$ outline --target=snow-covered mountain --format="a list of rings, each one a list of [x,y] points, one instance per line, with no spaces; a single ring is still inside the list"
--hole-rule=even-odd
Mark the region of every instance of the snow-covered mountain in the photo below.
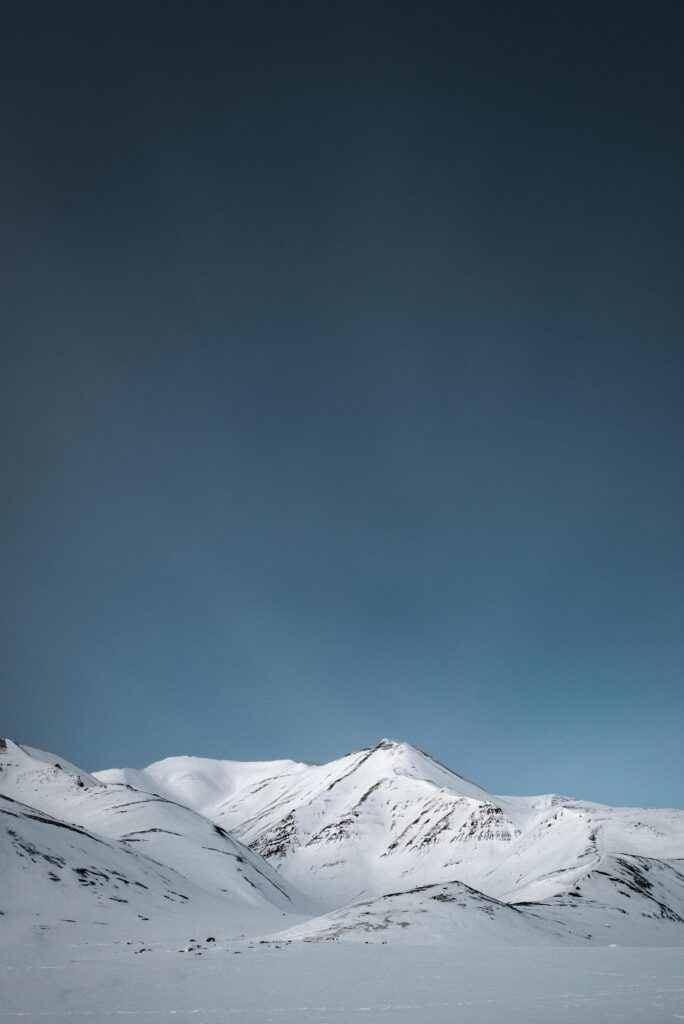
[[[582,875],[569,890],[537,903],[517,904],[517,909],[523,909],[539,922],[557,929],[565,935],[606,944],[633,945],[676,945],[681,943],[684,926],[684,860],[660,860],[653,858],[622,855],[602,857],[599,866]]]
[[[448,883],[422,886],[411,890],[388,894],[365,901],[358,901],[290,928],[272,937],[272,941],[312,941],[341,939],[370,942],[406,942],[414,944],[450,944],[470,947],[484,945],[495,946],[516,945],[539,946],[551,941],[570,941],[564,923],[555,921],[552,914],[531,914],[524,908],[517,908],[493,899],[458,881]]]
[[[69,824],[5,796],[0,796],[0,862],[2,866],[2,906],[3,924],[15,919],[38,930],[47,930],[58,923],[129,928],[162,915],[167,919],[182,909],[184,915],[189,904],[201,901],[207,910],[209,894],[188,882],[183,876],[115,841],[109,841],[84,829]]]
[[[282,761],[246,763],[186,757],[170,758],[142,770],[116,769],[89,774],[59,757],[8,741],[0,741],[0,912],[24,927],[64,928],[73,922],[124,932],[132,926],[180,937],[202,930],[228,937],[258,935],[281,941],[329,939],[534,945],[546,942],[684,944],[684,811],[620,809],[553,795],[526,798],[493,796],[409,744],[387,740],[324,765]]]
[[[493,796],[409,744],[383,740],[375,746],[321,766],[286,761],[246,764],[180,757],[159,762],[140,772],[101,772],[97,778],[110,781],[135,780],[136,786],[188,803],[230,831],[275,866],[281,874],[328,912],[349,902],[457,879],[499,901],[510,903],[541,901],[571,890],[578,880],[613,855],[671,858],[684,856],[684,811],[614,808],[555,795],[525,798]]]
[[[34,916],[49,912],[64,901],[72,910],[64,915],[88,921],[102,918],[107,924],[115,909],[119,919],[127,903],[137,919],[163,919],[166,925],[171,903],[184,908],[182,913],[170,915],[184,934],[197,917],[208,927],[221,925],[224,933],[244,934],[283,925],[284,918],[298,920],[312,908],[266,861],[219,826],[182,804],[123,785],[106,784],[59,757],[5,740],[0,743],[0,841],[3,847],[3,863],[10,865],[16,883],[10,887],[15,897],[24,893],[25,909],[36,900]],[[51,898],[47,901],[40,895],[46,883]]]

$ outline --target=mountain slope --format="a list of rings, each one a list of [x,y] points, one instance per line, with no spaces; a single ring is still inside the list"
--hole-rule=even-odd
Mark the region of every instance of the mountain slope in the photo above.
[[[684,856],[684,814],[680,811],[612,808],[553,795],[527,798],[493,796],[410,745],[385,739],[372,748],[359,751],[325,765],[310,765],[289,761],[243,765],[182,757],[160,762],[134,776],[141,787],[187,799],[197,798],[212,818],[270,861],[290,882],[316,900],[325,912],[352,901],[457,879],[494,898],[509,902],[540,900],[568,891],[577,879],[612,854],[669,857]],[[126,778],[126,773],[98,773],[99,778]]]
[[[0,860],[2,864],[2,889],[0,907],[4,925],[16,918],[41,929],[57,922],[108,925],[114,922],[128,926],[162,915],[167,918],[182,910],[184,914],[190,902],[207,895],[189,884],[181,875],[138,854],[121,843],[107,840],[0,794]]]
[[[224,909],[227,927],[229,920],[240,926],[259,929],[282,922],[283,915],[297,915],[309,911],[309,903],[257,854],[232,837],[228,832],[191,809],[161,797],[141,792],[130,786],[106,784],[55,756],[15,744],[7,740],[0,751],[0,791],[8,799],[20,800],[35,813],[48,814],[68,828],[75,828],[93,837],[95,842],[109,840],[109,847],[137,857],[139,863],[154,864],[177,877],[176,883],[203,893],[205,901],[219,900]]]
[[[362,942],[404,942],[414,944],[447,944],[468,947],[486,945],[544,945],[551,937],[554,942],[566,942],[565,928],[556,926],[552,917],[545,918],[494,900],[458,881],[418,887],[411,890],[357,902],[286,930],[273,937],[274,941],[311,941],[342,940]]]
[[[223,936],[278,935],[278,941],[333,939],[462,943],[617,942],[684,944],[684,815],[681,811],[614,808],[553,795],[527,798],[493,796],[408,744],[386,740],[322,766],[289,761],[244,763],[173,757],[141,771],[126,769],[89,774],[53,755],[7,741],[0,741],[0,856],[12,889],[3,910],[24,928],[63,928],[75,921],[86,928],[113,928],[120,936],[135,926],[177,937],[205,929]]]
[[[598,865],[577,878],[568,891],[541,902],[516,905],[541,922],[554,926],[564,933],[599,942],[623,945],[676,945],[684,943],[684,860],[668,860],[622,855],[603,857]]]

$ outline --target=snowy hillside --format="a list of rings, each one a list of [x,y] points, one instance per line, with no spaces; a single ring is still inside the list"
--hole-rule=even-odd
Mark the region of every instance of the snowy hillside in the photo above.
[[[20,865],[26,877],[17,891],[34,894],[44,881],[46,859],[66,836],[73,847],[74,836],[91,851],[87,855],[80,845],[66,856],[61,849],[57,857],[64,862],[64,874],[50,880],[50,901],[40,901],[45,912],[63,897],[70,903],[74,877],[88,879],[93,885],[82,883],[79,893],[101,892],[104,881],[114,886],[111,858],[118,872],[123,866],[154,877],[153,892],[158,890],[165,901],[196,907],[201,915],[221,924],[222,932],[239,934],[283,924],[283,917],[310,912],[309,902],[296,892],[263,859],[218,826],[191,809],[126,785],[106,784],[59,758],[6,740],[0,750],[0,792],[3,796],[0,839],[25,862]],[[8,822],[18,811],[21,807],[21,828],[28,834],[26,841],[41,852],[34,858],[17,854],[18,846]],[[67,916],[91,920],[90,902],[78,898]],[[142,887],[132,902],[146,916],[150,916]],[[130,902],[130,894],[124,900],[108,892],[105,905]],[[187,912],[184,920],[191,921],[193,912]],[[156,909],[168,909],[165,902]]]
[[[541,945],[551,940],[557,942],[566,941],[565,928],[555,923],[551,915],[536,917],[526,911],[492,899],[458,881],[439,885],[422,886],[410,891],[390,894],[370,900],[357,902],[284,931],[273,937],[273,941],[299,940],[303,941],[344,940],[368,942],[424,944],[445,944],[461,946]]]
[[[2,866],[2,892],[0,909],[4,928],[18,923],[46,931],[61,924],[127,929],[160,916],[181,919],[178,924],[183,927],[188,905],[199,900],[207,910],[208,894],[187,883],[187,879],[115,841],[109,841],[4,796],[0,796],[0,862]]]
[[[517,905],[537,920],[556,928],[565,935],[600,943],[627,945],[674,945],[682,943],[682,932],[684,928],[684,860],[672,861],[623,855],[603,857],[599,866],[580,876],[569,891],[538,903]]]
[[[1,897],[4,924],[61,931],[73,922],[130,940],[131,927],[176,943],[205,930],[223,937],[259,936],[277,941],[340,939],[356,941],[467,944],[684,944],[684,812],[673,810],[618,809],[553,795],[529,798],[495,797],[408,744],[386,740],[322,766],[288,761],[246,763],[179,757],[160,762],[143,770],[121,769],[89,774],[59,757],[8,741],[0,741],[0,847],[6,884]]]
[[[170,758],[135,774],[136,786],[193,804],[265,857],[284,877],[328,911],[353,901],[457,879],[495,899],[510,903],[540,901],[571,890],[576,881],[613,854],[671,858],[684,856],[684,811],[614,808],[554,795],[527,798],[493,796],[409,744],[383,740],[377,745],[321,766],[287,761],[246,764],[189,758]],[[128,770],[97,773],[100,779],[123,781],[133,777]]]

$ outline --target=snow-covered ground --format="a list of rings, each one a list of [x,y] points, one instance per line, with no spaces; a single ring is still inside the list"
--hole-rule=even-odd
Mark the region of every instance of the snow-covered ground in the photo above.
[[[656,1024],[684,1019],[684,958],[680,949],[582,947],[541,949],[507,948],[452,950],[448,946],[370,945],[337,942],[295,943],[281,947],[219,941],[198,953],[180,953],[182,938],[175,945],[154,942],[142,953],[146,941],[141,933],[131,947],[124,943],[42,942],[38,935],[30,947],[0,947],[0,1021],[42,1020],[57,1024],[89,1024],[120,1019],[136,1024],[185,1020],[203,1024],[353,1024],[579,1024]]]

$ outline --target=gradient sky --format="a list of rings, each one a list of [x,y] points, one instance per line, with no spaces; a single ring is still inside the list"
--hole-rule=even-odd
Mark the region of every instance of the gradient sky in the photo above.
[[[2,291],[1,732],[93,768],[143,764],[168,755],[326,760],[387,736],[411,741],[496,793],[557,791],[610,802],[684,805],[684,239],[683,8],[679,3],[422,4],[35,3],[6,5],[0,34]]]

